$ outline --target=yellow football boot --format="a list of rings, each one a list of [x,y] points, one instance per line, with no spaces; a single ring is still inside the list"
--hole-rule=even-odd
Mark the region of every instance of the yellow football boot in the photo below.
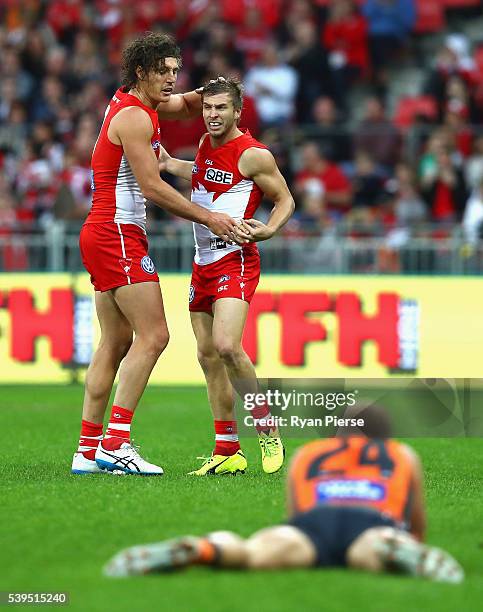
[[[247,467],[247,462],[243,452],[239,449],[235,454],[230,456],[218,455],[213,455],[210,457],[199,457],[199,459],[203,459],[204,461],[201,467],[197,470],[189,472],[188,475],[202,476],[211,475],[221,475],[230,474],[235,475],[238,473],[244,473]]]
[[[285,450],[277,430],[277,435],[260,433],[258,437],[261,450],[262,460],[262,465],[264,472],[269,474],[277,472],[283,465],[285,454]]]

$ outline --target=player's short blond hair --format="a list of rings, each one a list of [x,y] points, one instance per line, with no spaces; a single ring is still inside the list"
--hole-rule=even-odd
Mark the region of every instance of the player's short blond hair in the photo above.
[[[233,105],[236,110],[241,110],[243,105],[243,87],[240,81],[235,78],[228,78],[223,81],[217,80],[206,84],[203,89],[203,97],[216,95],[222,93],[228,93],[232,99]]]

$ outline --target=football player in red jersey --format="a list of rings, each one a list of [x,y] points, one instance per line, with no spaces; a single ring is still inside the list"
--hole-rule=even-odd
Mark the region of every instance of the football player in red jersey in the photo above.
[[[348,410],[344,416],[357,416],[365,423],[361,428],[349,424],[339,429],[337,437],[312,441],[300,448],[292,461],[287,481],[288,520],[283,524],[267,527],[244,539],[232,532],[215,532],[203,537],[188,536],[168,541],[136,546],[120,552],[105,567],[105,574],[118,577],[168,571],[192,565],[259,570],[306,568],[346,567],[375,573],[396,572],[449,583],[460,583],[464,578],[464,571],[456,560],[446,551],[423,544],[426,524],[423,491],[423,473],[419,457],[410,447],[389,438],[391,425],[385,413],[378,405]]]
[[[201,206],[195,206],[159,177],[158,162],[161,132],[158,120],[193,116],[201,112],[201,90],[180,94],[173,94],[181,59],[179,49],[171,37],[159,34],[149,34],[130,43],[123,53],[122,84],[110,102],[92,156],[92,175],[93,205],[80,233],[80,246],[83,262],[94,284],[96,308],[101,330],[101,340],[87,372],[80,442],[72,464],[72,473],[80,474],[119,470],[125,473],[159,475],[164,472],[161,468],[144,460],[130,442],[130,428],[133,415],[155,363],[169,341],[158,276],[149,255],[146,234],[146,199],[174,214],[205,225],[221,240],[236,240],[234,229],[237,223],[226,214],[209,211]],[[115,377],[120,366],[119,381],[105,438],[101,442],[104,416]]]
[[[238,220],[239,240],[249,237],[247,244],[220,239],[203,223],[194,222],[194,232],[196,249],[189,298],[191,321],[197,343],[198,357],[206,379],[209,399],[214,419],[215,448],[200,468],[190,473],[195,475],[243,473],[248,465],[240,447],[234,410],[234,389],[243,399],[244,393],[258,393],[258,383],[254,367],[242,346],[242,336],[250,302],[259,281],[260,259],[256,242],[269,239],[283,227],[294,211],[294,200],[268,148],[253,138],[248,131],[238,127],[242,109],[242,87],[236,79],[208,83],[203,92],[203,116],[207,130],[200,142],[198,153],[194,162],[173,159],[162,149],[160,156],[160,169],[192,181],[192,202],[210,210],[223,212]],[[264,472],[271,473],[278,471],[283,464],[284,450],[277,428],[270,427],[270,412],[267,404],[254,409],[252,413],[259,436]],[[275,203],[266,224],[252,218],[264,196]]]

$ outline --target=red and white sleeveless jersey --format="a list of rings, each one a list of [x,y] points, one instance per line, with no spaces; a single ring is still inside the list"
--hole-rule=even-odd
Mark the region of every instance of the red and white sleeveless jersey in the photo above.
[[[157,158],[159,157],[160,135],[160,130],[157,112],[142,103],[137,97],[118,89],[107,107],[102,127],[93,151],[91,162],[93,199],[92,208],[85,223],[95,223],[114,222],[124,224],[134,224],[140,227],[145,231],[146,221],[145,199],[123,151],[122,145],[116,145],[110,141],[107,134],[111,120],[121,109],[132,106],[138,106],[142,108],[149,114],[153,127],[153,134],[151,138],[151,144]]]
[[[252,137],[247,129],[242,135],[217,148],[212,148],[209,135],[206,135],[199,149],[193,168],[191,201],[211,211],[226,213],[235,219],[252,218],[263,197],[263,193],[253,180],[243,176],[238,169],[238,162],[241,155],[246,149],[253,147],[267,149],[267,147]],[[196,250],[195,261],[198,265],[206,265],[219,260],[228,254],[238,250],[256,248],[255,243],[243,247],[228,244],[214,234],[203,224],[193,223]]]

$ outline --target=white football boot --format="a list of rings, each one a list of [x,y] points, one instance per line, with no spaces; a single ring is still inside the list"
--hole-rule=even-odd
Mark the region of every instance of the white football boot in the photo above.
[[[143,575],[151,573],[167,572],[182,568],[192,563],[199,557],[199,544],[200,539],[192,536],[187,536],[179,539],[136,546],[122,550],[113,557],[104,567],[104,575],[117,578],[138,575]]]
[[[159,476],[164,473],[162,468],[148,462],[140,456],[136,447],[124,441],[118,450],[107,450],[103,448],[102,443],[98,446],[95,457],[98,467],[111,472],[149,476]]]
[[[95,460],[90,460],[84,456],[83,452],[76,452],[73,457],[71,472],[73,474],[89,474],[100,473],[104,471],[97,464]]]
[[[447,552],[439,548],[428,546],[419,542],[411,536],[393,528],[387,528],[376,545],[376,549],[388,570],[428,579],[436,582],[461,583],[464,579],[464,571],[460,564]]]

